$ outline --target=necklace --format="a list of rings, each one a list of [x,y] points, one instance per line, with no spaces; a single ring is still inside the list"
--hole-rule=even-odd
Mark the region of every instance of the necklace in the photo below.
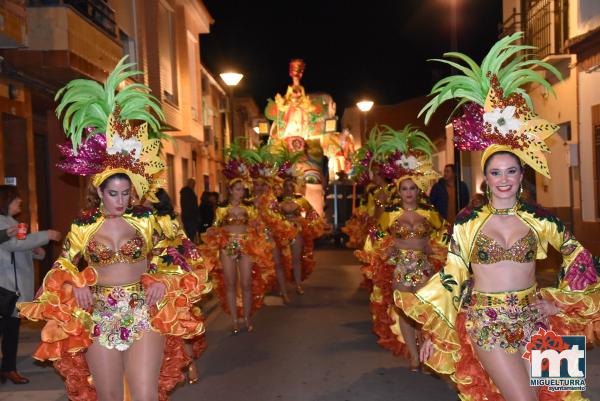
[[[416,206],[411,208],[409,207],[403,207],[405,211],[413,211],[417,210],[418,207]]]
[[[489,208],[491,213],[497,215],[515,215],[517,210],[519,206],[519,202],[517,201],[512,207],[508,208],[498,209],[493,206],[491,202],[487,203]]]

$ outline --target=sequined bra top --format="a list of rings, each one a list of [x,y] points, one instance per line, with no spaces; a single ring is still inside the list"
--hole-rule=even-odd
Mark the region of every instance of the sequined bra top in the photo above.
[[[138,232],[134,237],[128,240],[116,251],[92,237],[88,243],[86,248],[87,262],[93,267],[100,267],[120,263],[133,264],[145,259],[146,255],[144,253],[145,243],[144,239]]]
[[[243,214],[239,216],[231,214],[232,213],[227,213],[224,218],[221,224],[222,226],[233,225],[247,225],[249,221],[249,218],[247,213],[243,213]]]
[[[408,239],[421,239],[428,238],[432,230],[431,224],[426,220],[418,223],[411,227],[411,226],[402,223],[400,220],[397,220],[393,223],[391,231],[397,238],[405,240]]]
[[[497,241],[487,236],[480,231],[477,236],[475,244],[470,257],[470,262],[480,264],[492,264],[503,261],[511,261],[519,263],[528,263],[534,261],[537,253],[537,239],[533,231],[530,229],[527,234],[516,242],[508,249],[503,248]]]

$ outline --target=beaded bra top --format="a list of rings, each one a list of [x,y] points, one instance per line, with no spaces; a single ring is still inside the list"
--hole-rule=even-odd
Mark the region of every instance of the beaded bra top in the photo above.
[[[537,251],[537,240],[534,232],[530,229],[527,234],[514,243],[510,248],[506,249],[501,246],[497,241],[484,234],[480,231],[477,236],[475,244],[470,257],[470,262],[480,264],[492,264],[503,261],[511,261],[519,263],[528,263],[534,261]]]
[[[249,215],[246,209],[242,205],[243,213],[232,213],[232,205],[226,206],[226,210],[222,219],[219,223],[218,226],[239,225],[247,225],[249,222]]]
[[[92,267],[100,267],[120,263],[133,264],[145,259],[146,255],[144,253],[145,243],[144,239],[138,232],[134,237],[126,241],[118,250],[114,250],[92,237],[86,248],[86,259]]]
[[[432,227],[430,223],[426,220],[418,223],[411,227],[410,225],[403,224],[400,220],[396,220],[392,226],[391,232],[398,238],[403,240],[410,239],[421,239],[428,238],[432,231]]]

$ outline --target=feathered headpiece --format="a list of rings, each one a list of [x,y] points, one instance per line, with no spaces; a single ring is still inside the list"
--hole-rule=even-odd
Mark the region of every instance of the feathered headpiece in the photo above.
[[[279,146],[273,150],[273,157],[277,171],[277,175],[280,179],[287,180],[299,180],[301,173],[296,167],[296,164],[303,155],[303,152],[292,152],[285,146]]]
[[[77,79],[70,82],[58,92],[55,99],[60,101],[56,111],[58,117],[63,116],[63,128],[69,141],[64,145],[59,145],[59,150],[64,158],[57,166],[67,173],[84,176],[92,175],[92,184],[97,187],[113,174],[124,173],[129,177],[139,198],[146,198],[156,202],[154,192],[160,185],[160,172],[166,167],[159,156],[161,143],[159,138],[149,138],[148,128],[160,135],[160,121],[164,117],[157,99],[151,95],[149,87],[138,83],[127,85],[117,93],[118,86],[128,78],[143,73],[139,71],[126,71],[135,64],[125,64],[125,56],[109,75],[104,85],[91,80]],[[142,120],[143,124],[135,125],[132,120]]]
[[[425,133],[408,124],[402,130],[397,131],[388,126],[384,125],[378,128],[381,136],[380,144],[376,149],[372,160],[381,162],[380,172],[386,179],[395,180],[398,184],[405,179],[411,179],[424,192],[439,179],[440,176],[433,168],[431,156],[435,149],[434,145]]]
[[[374,127],[371,131],[365,145],[360,147],[357,151],[352,154],[351,158],[352,168],[350,176],[358,185],[363,186],[368,184],[371,180],[373,176],[373,170],[379,166],[379,162],[372,158],[380,145],[382,136],[378,127]]]
[[[544,68],[561,80],[561,73],[550,64],[533,58],[529,51],[536,47],[513,44],[524,36],[522,32],[517,32],[498,41],[491,49],[479,66],[469,57],[461,53],[445,53],[444,57],[457,59],[465,62],[467,66],[445,59],[434,60],[450,65],[460,71],[465,75],[454,75],[440,80],[432,89],[431,93],[436,95],[424,106],[419,115],[425,113],[426,124],[437,108],[444,102],[450,99],[459,99],[458,107],[463,106],[463,115],[452,120],[455,138],[455,145],[459,150],[483,151],[481,164],[483,168],[487,159],[496,152],[507,151],[515,154],[525,163],[546,177],[551,177],[544,152],[550,152],[544,140],[558,130],[557,126],[535,115],[530,97],[522,87],[527,84],[534,83],[541,85],[554,94],[552,86],[535,68]]]
[[[249,151],[244,148],[242,142],[246,139],[242,137],[237,137],[230,145],[229,147],[225,149],[226,161],[222,170],[223,175],[227,178],[230,186],[237,182],[241,182],[247,186],[250,182],[250,170],[244,155]]]
[[[241,155],[242,158],[249,167],[249,174],[252,179],[261,179],[270,183],[278,179],[277,172],[278,174],[278,169],[275,163],[275,159],[270,145],[264,145],[257,149],[248,149],[243,151]]]

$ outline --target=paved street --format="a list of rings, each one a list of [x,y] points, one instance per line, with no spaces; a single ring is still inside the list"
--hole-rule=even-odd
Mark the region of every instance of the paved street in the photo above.
[[[207,318],[209,348],[198,362],[201,378],[199,384],[182,386],[170,397],[174,401],[194,400],[211,401],[376,401],[406,399],[415,400],[457,400],[456,392],[444,381],[428,375],[409,373],[406,368],[407,363],[377,346],[375,337],[371,332],[367,292],[359,288],[361,277],[356,261],[349,251],[319,251],[317,255],[318,267],[306,284],[306,294],[302,297],[294,295],[293,306],[282,306],[278,298],[268,297],[267,304],[254,318],[255,332],[231,336],[229,319],[217,307]],[[6,383],[0,387],[0,401],[16,400],[45,401],[66,400],[60,379],[54,374],[51,367],[34,364],[29,356],[40,334],[34,326],[24,330],[20,351],[19,369],[33,381],[24,387]],[[600,351],[588,351],[587,371],[588,397],[600,400]]]

